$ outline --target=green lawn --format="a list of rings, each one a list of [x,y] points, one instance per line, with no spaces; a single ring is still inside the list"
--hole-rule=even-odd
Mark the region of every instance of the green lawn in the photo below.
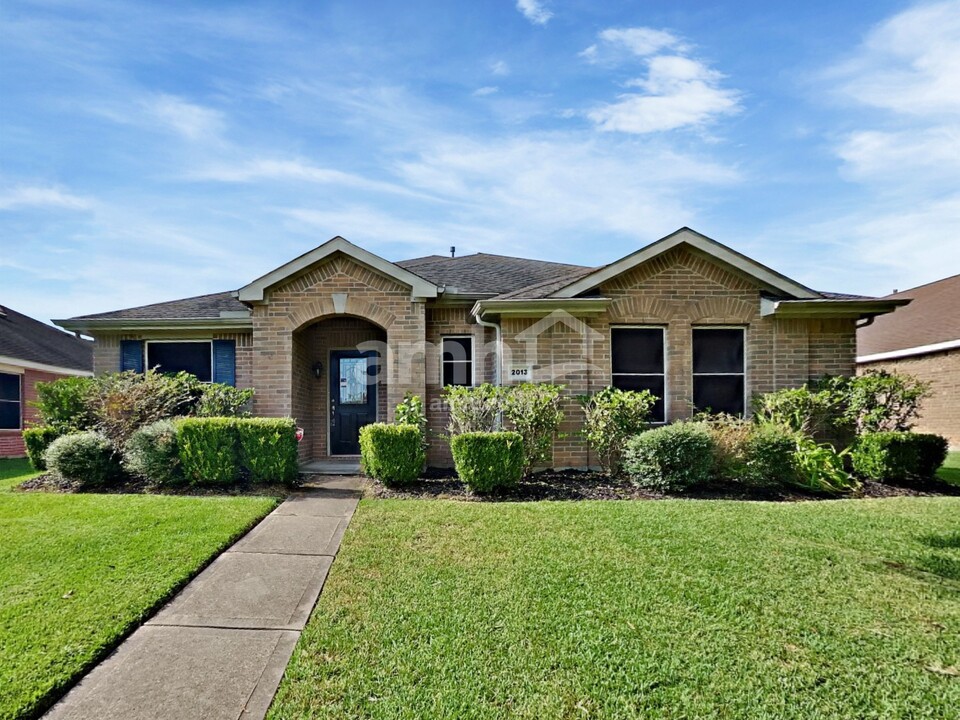
[[[0,492],[6,491],[11,489],[16,485],[38,474],[32,467],[27,459],[0,459]]]
[[[581,718],[604,717],[697,718],[954,718],[960,701],[960,618],[960,498],[897,498],[783,504],[706,501],[502,503],[496,504],[401,500],[364,500],[350,526],[319,603],[282,682],[269,718]]]
[[[276,505],[276,499],[259,497],[185,497],[138,495],[70,495],[0,492],[0,701],[0,718],[19,718],[34,715],[206,563]],[[0,476],[5,484],[27,468],[12,461],[0,461]]]
[[[938,476],[942,479],[952,484],[960,486],[960,451],[949,453],[945,462],[938,472]]]

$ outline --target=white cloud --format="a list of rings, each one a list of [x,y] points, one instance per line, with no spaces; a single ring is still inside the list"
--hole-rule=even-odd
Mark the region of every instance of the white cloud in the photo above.
[[[223,127],[223,115],[219,111],[198,105],[171,95],[161,94],[142,101],[142,107],[152,120],[190,140],[208,139],[219,135]]]
[[[545,25],[553,16],[553,12],[546,8],[541,0],[517,0],[516,4],[517,10],[521,12],[527,20],[534,24],[541,25]]]
[[[486,86],[478,88],[472,94],[479,97],[491,95],[497,93],[499,89],[497,86]]]
[[[941,183],[945,180],[960,181],[960,130],[953,126],[943,126],[909,130],[889,131],[863,130],[852,133],[836,148],[837,155],[844,163],[844,175],[849,179],[862,182],[901,183],[909,175],[912,184]]]
[[[490,64],[490,69],[493,74],[497,76],[506,76],[510,74],[511,70],[508,64],[502,60],[498,60]]]
[[[608,28],[597,34],[603,47],[612,51],[625,50],[634,55],[642,57],[651,55],[665,49],[669,49],[681,52],[686,50],[687,46],[675,35],[668,31],[645,27],[634,27],[630,28]],[[600,52],[598,45],[592,45],[580,54],[589,59],[596,59]]]
[[[595,123],[600,130],[640,134],[704,125],[719,116],[738,112],[740,108],[738,92],[720,87],[723,75],[699,61],[677,55],[658,55],[647,60],[647,76],[627,82],[628,87],[638,87],[642,92],[621,94],[615,102],[603,105],[588,112],[587,117]]]
[[[55,187],[44,187],[22,186],[0,191],[0,210],[11,210],[19,208],[58,208],[70,210],[87,210],[92,206],[92,202],[88,199],[73,194]]]

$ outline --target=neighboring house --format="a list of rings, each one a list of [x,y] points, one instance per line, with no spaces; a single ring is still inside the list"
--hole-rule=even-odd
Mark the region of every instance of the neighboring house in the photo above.
[[[21,431],[37,419],[37,413],[30,403],[36,400],[36,383],[55,380],[66,375],[91,376],[93,368],[93,343],[76,337],[17,312],[5,306],[0,306],[0,457],[23,457],[25,452]]]
[[[955,275],[932,283],[886,296],[888,300],[912,299],[911,304],[893,315],[881,317],[858,330],[858,372],[880,369],[913,375],[932,384],[932,396],[924,402],[917,430],[945,435],[954,449],[960,447],[960,275]]]
[[[162,370],[188,370],[204,380],[222,381],[255,388],[254,412],[267,416],[294,416],[307,432],[300,449],[305,460],[357,454],[357,430],[370,421],[392,419],[394,406],[409,392],[424,396],[432,435],[428,461],[440,467],[451,463],[446,443],[439,436],[448,421],[441,395],[443,385],[489,382],[545,381],[565,384],[567,420],[554,448],[554,467],[588,467],[593,461],[578,434],[581,416],[574,397],[609,386],[651,389],[659,398],[654,420],[666,422],[689,416],[695,407],[740,414],[748,411],[751,394],[801,384],[824,373],[854,373],[856,321],[894,310],[902,301],[833,295],[812,290],[686,227],[612,264],[593,268],[485,254],[456,257],[432,256],[393,263],[337,237],[235,291],[58,321],[63,327],[96,337],[95,371],[100,372],[158,366]]]

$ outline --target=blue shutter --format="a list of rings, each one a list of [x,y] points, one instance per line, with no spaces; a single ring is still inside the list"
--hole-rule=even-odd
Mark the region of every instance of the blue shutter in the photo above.
[[[212,346],[213,352],[213,382],[222,383],[233,386],[236,384],[236,344],[234,340],[213,340]]]
[[[121,340],[120,345],[120,371],[126,371],[131,370],[138,373],[142,373],[144,369],[144,349],[142,341],[134,340]]]

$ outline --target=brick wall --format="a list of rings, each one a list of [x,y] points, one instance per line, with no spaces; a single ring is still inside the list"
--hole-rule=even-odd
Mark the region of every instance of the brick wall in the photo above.
[[[911,375],[931,383],[932,396],[923,402],[921,416],[915,429],[919,432],[937,433],[946,437],[952,449],[960,449],[960,360],[960,350],[954,350],[887,361],[863,364],[857,368],[860,373],[872,369]]]
[[[52,373],[31,369],[24,369],[21,379],[21,427],[25,428],[39,423],[38,410],[29,403],[37,401],[36,382],[50,382],[63,377],[65,375]],[[0,457],[22,457],[26,454],[22,436],[22,430],[0,430]]]

